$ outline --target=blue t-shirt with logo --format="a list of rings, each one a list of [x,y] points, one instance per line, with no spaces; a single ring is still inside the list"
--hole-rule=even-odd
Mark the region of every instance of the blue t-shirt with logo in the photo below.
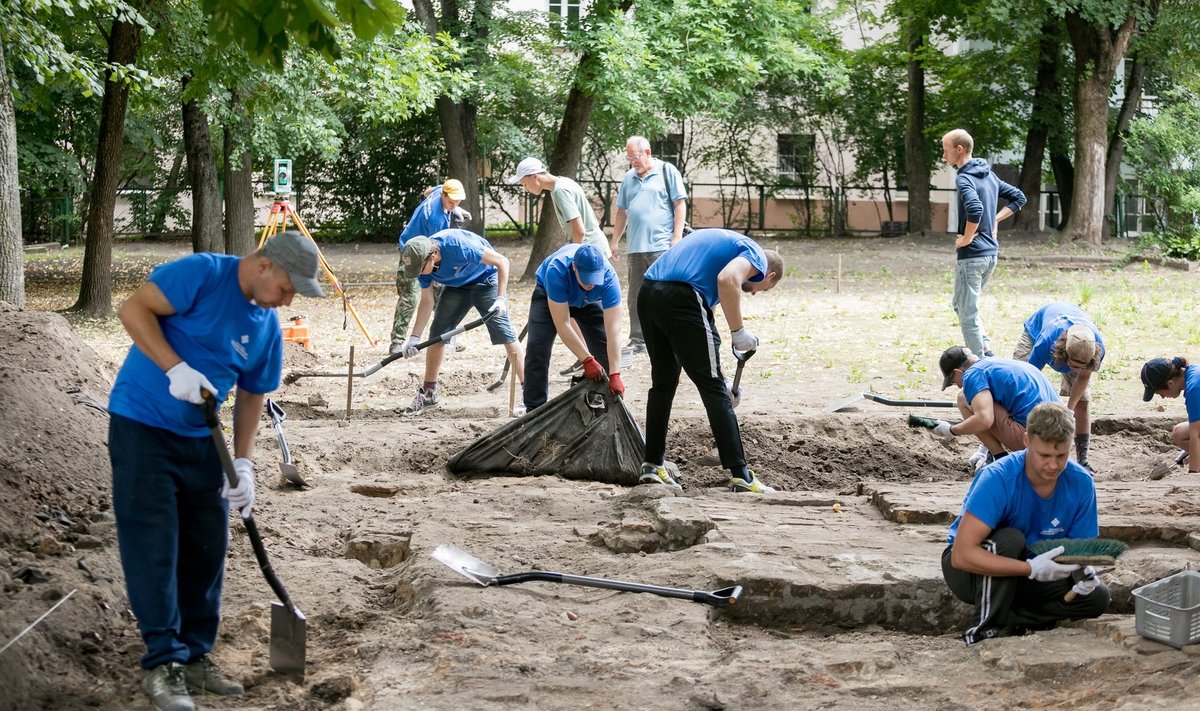
[[[641,253],[663,251],[670,248],[673,235],[675,200],[686,199],[686,192],[680,172],[670,163],[654,160],[652,169],[644,176],[639,176],[635,168],[627,172],[618,190],[617,207],[627,211],[627,223],[628,253]]]
[[[1195,422],[1200,421],[1200,366],[1196,365],[1189,365],[1185,370],[1185,375],[1184,396],[1187,414],[1189,422]]]
[[[176,313],[158,319],[167,343],[188,365],[203,374],[218,389],[218,402],[223,402],[235,384],[241,389],[256,394],[266,394],[279,387],[282,367],[282,334],[275,309],[261,307],[244,297],[237,276],[239,257],[201,252],[157,267],[147,279],[160,289]],[[184,436],[197,437],[211,436],[199,406],[172,397],[165,373],[134,344],[118,374],[110,398],[109,409],[116,414]]]
[[[709,308],[715,307],[719,302],[717,279],[721,271],[735,258],[743,257],[757,270],[757,274],[748,280],[754,282],[762,281],[767,271],[766,257],[762,248],[750,238],[730,230],[713,228],[696,230],[673,246],[650,267],[645,274],[645,280],[668,282],[682,282],[690,284],[704,299]]]
[[[419,285],[423,288],[430,287],[435,281],[449,287],[459,287],[486,281],[497,275],[497,268],[482,262],[485,251],[491,249],[491,245],[482,237],[469,231],[457,228],[443,230],[430,237],[438,247],[440,252],[440,264],[431,274],[418,276]]]
[[[1034,489],[1025,472],[1027,449],[1002,458],[984,468],[972,481],[963,500],[962,510],[949,529],[947,541],[952,545],[964,512],[969,512],[994,531],[1001,528],[1016,528],[1024,533],[1027,546],[1039,540],[1059,538],[1096,538],[1099,534],[1096,492],[1092,478],[1085,469],[1073,461],[1069,461],[1058,479],[1050,498],[1042,498]]]
[[[1084,325],[1089,327],[1101,349],[1100,361],[1102,361],[1106,351],[1099,331],[1089,318],[1078,306],[1064,302],[1053,302],[1043,307],[1030,316],[1024,323],[1024,330],[1033,342],[1028,362],[1039,370],[1048,365],[1057,372],[1066,373],[1071,370],[1065,360],[1060,364],[1053,361],[1051,354],[1054,343],[1070,328],[1075,325]]]
[[[1024,426],[1031,409],[1044,402],[1058,402],[1058,394],[1042,372],[1024,361],[993,357],[980,359],[965,371],[962,378],[964,396],[969,404],[981,391],[990,390],[994,402],[1004,407],[1016,422]]]
[[[412,215],[401,234],[398,241],[401,248],[412,238],[418,236],[429,237],[443,230],[450,228],[452,213],[444,209],[442,199],[443,190],[442,186],[437,186],[431,192],[414,210]]]
[[[600,304],[601,308],[612,308],[621,304],[620,286],[615,271],[609,262],[604,262],[604,282],[590,290],[584,290],[578,281],[571,267],[574,261],[575,254],[582,245],[571,243],[560,248],[545,259],[536,272],[536,281],[546,292],[548,299],[560,303],[564,303],[573,308],[581,308],[589,304]]]

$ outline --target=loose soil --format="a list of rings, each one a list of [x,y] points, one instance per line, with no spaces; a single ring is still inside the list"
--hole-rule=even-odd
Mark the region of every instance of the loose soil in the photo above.
[[[946,444],[905,425],[907,411],[860,400],[851,411],[827,415],[823,406],[867,389],[906,399],[942,399],[936,355],[959,338],[949,301],[948,239],[783,241],[789,276],[777,291],[747,300],[747,322],[765,344],[746,372],[747,396],[739,412],[749,463],[780,494],[749,498],[724,491],[727,474],[702,462],[714,445],[697,394],[685,381],[676,401],[667,454],[683,471],[683,494],[547,477],[451,477],[443,466],[451,455],[508,420],[508,386],[487,393],[503,362],[480,330],[461,337],[467,350],[449,354],[442,374],[443,405],[415,419],[400,414],[421,379],[421,363],[399,361],[356,383],[349,413],[344,379],[305,378],[272,394],[289,414],[284,426],[297,465],[312,487],[301,491],[282,481],[274,433],[264,418],[257,441],[255,514],[278,573],[309,619],[308,674],[302,682],[276,677],[266,667],[270,595],[239,524],[233,522],[217,660],[248,684],[245,698],[199,700],[201,708],[258,709],[666,708],[670,709],[921,708],[1144,708],[1196,697],[1199,654],[1152,643],[1134,634],[1130,589],[1200,562],[1200,482],[1178,470],[1159,483],[1145,481],[1154,463],[1172,452],[1166,430],[1184,415],[1181,401],[1141,403],[1136,371],[1146,357],[1187,353],[1193,326],[1157,316],[1181,293],[1195,293],[1200,275],[1146,265],[1114,269],[1115,251],[1046,262],[1073,250],[1030,238],[1012,238],[983,306],[997,352],[1010,351],[1026,315],[1050,299],[1086,301],[1111,351],[1095,384],[1093,458],[1101,488],[1101,523],[1111,519],[1141,546],[1134,562],[1113,576],[1113,613],[1095,622],[965,648],[956,637],[969,610],[944,591],[937,560],[954,502],[969,482],[964,460],[976,446],[965,439]],[[69,592],[75,595],[0,656],[0,709],[148,709],[137,661],[144,650],[126,599],[112,516],[104,402],[129,341],[115,319],[88,320],[51,313],[73,301],[82,253],[74,248],[28,262],[29,310],[0,309],[0,389],[8,425],[0,430],[0,645]],[[664,598],[542,583],[482,589],[428,558],[439,543],[453,543],[507,572],[543,569],[700,589],[742,584],[745,596],[727,611]],[[341,371],[354,344],[357,371],[386,357],[387,340],[373,347],[344,318],[341,300],[299,300],[281,315],[305,315],[313,331],[315,352],[288,347],[285,369]],[[354,305],[374,337],[386,336],[394,303],[395,249],[370,245],[324,248],[344,283],[383,283],[349,287]],[[185,254],[184,244],[118,244],[113,263],[118,300],[137,286],[155,264]],[[641,356],[624,375],[631,410],[642,419],[649,363]],[[529,250],[515,243],[499,245],[520,271]],[[915,510],[928,503],[928,516],[894,514],[898,498]],[[513,306],[527,302],[530,284],[513,286]],[[572,360],[559,347],[554,371]]]

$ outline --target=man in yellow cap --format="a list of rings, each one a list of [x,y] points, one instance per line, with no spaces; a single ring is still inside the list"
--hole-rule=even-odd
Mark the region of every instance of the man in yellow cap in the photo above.
[[[471,220],[471,215],[458,205],[467,197],[463,185],[458,179],[448,179],[442,185],[433,187],[415,209],[398,240],[401,251],[410,239],[420,236],[429,237],[445,229],[459,226]],[[403,264],[399,264],[396,282],[398,297],[391,336],[390,353],[402,352],[410,322],[415,311],[420,293],[416,278],[405,277]]]

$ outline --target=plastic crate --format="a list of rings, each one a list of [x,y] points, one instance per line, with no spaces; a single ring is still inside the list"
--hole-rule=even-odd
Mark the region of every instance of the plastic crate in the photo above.
[[[1200,572],[1184,571],[1134,590],[1136,631],[1142,636],[1171,645],[1177,648],[1200,641]]]

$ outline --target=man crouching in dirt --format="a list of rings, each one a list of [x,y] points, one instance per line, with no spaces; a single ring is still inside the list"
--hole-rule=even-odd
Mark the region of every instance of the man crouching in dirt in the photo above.
[[[941,419],[931,431],[936,435],[948,439],[962,435],[975,435],[986,448],[986,454],[981,450],[968,460],[975,471],[1010,452],[1024,448],[1026,421],[1032,409],[1043,402],[1059,402],[1055,390],[1041,371],[1024,361],[992,357],[981,359],[962,345],[945,350],[938,361],[944,378],[942,390],[954,383],[962,389],[957,397],[957,406],[964,420],[954,424]]]
[[[157,710],[182,711],[195,709],[188,692],[222,695],[242,694],[243,685],[223,675],[208,656],[217,636],[230,505],[249,517],[254,497],[252,450],[266,394],[279,387],[282,365],[282,336],[275,307],[289,305],[296,293],[314,297],[324,296],[316,278],[320,262],[315,243],[297,232],[288,231],[271,238],[262,249],[244,258],[200,253],[158,267],[120,308],[119,317],[134,342],[111,393],[109,447],[113,473],[113,501],[121,559],[131,606],[147,648],[140,665],[150,671],[143,684]],[[234,465],[239,485],[230,489],[200,407],[205,391],[222,402],[236,383],[234,414]]]
[[[1100,617],[1107,607],[1111,596],[1092,568],[1055,563],[1054,558],[1064,552],[1062,545],[1032,558],[1025,547],[1042,539],[1098,537],[1099,533],[1095,487],[1088,472],[1069,458],[1075,426],[1073,415],[1058,402],[1038,404],[1027,417],[1026,448],[985,467],[970,484],[959,516],[949,529],[948,544],[941,558],[944,579],[955,597],[976,607],[971,627],[962,636],[967,644],[997,637],[1023,634],[1029,631],[1053,628],[1058,621]],[[1070,603],[1063,600],[1069,590],[1077,595]]]
[[[652,385],[648,395],[646,423],[646,461],[642,466],[642,483],[660,482],[678,486],[664,467],[666,436],[672,405],[682,369],[695,384],[704,404],[723,467],[731,471],[731,486],[734,492],[770,493],[775,490],[761,483],[747,466],[733,403],[719,364],[720,337],[715,327],[713,307],[720,303],[731,334],[733,348],[742,352],[757,350],[760,341],[744,325],[741,312],[742,293],[753,294],[773,289],[784,275],[783,258],[775,251],[765,250],[748,237],[726,229],[700,229],[674,245],[648,269],[639,295],[638,310],[651,366]]]
[[[402,262],[405,276],[417,279],[421,287],[420,299],[411,335],[401,351],[406,359],[415,356],[426,324],[433,314],[431,334],[443,334],[457,327],[472,307],[482,316],[495,312],[486,324],[493,345],[503,345],[518,381],[524,381],[522,349],[509,320],[506,294],[510,261],[494,249],[483,237],[466,230],[451,228],[436,233],[431,237],[415,237],[407,242],[402,252]],[[439,343],[427,347],[424,380],[409,406],[404,409],[404,415],[416,415],[439,404],[438,379],[445,352],[445,344]],[[444,290],[435,310],[432,287],[435,282],[444,285]]]

